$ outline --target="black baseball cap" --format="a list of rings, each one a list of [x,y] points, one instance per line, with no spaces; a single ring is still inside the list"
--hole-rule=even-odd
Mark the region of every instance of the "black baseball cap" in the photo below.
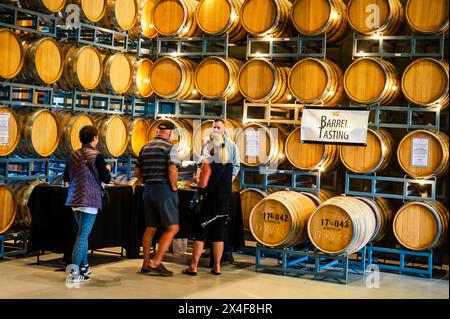
[[[175,129],[175,125],[173,123],[166,121],[167,122],[163,122],[158,125],[158,129],[165,130],[171,130]]]

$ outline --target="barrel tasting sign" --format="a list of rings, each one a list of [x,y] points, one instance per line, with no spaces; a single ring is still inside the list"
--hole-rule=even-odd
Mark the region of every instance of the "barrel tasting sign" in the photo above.
[[[365,146],[367,139],[367,130],[368,126],[369,110],[365,108],[340,108],[306,107],[303,110],[301,133],[301,143],[314,143],[352,145]]]

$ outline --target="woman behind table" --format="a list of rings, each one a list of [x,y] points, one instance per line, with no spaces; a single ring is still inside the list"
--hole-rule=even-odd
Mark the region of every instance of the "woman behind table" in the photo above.
[[[195,225],[195,230],[194,247],[191,264],[187,269],[183,270],[183,274],[197,276],[197,271],[198,263],[202,253],[205,240],[211,239],[214,257],[214,265],[211,273],[217,275],[221,275],[221,267],[220,263],[224,248],[224,243],[225,225],[227,221],[231,207],[232,176],[233,164],[230,160],[223,136],[217,133],[212,133],[207,146],[209,151],[209,156],[203,159],[202,161],[200,174],[193,179],[199,185],[199,192],[205,193],[205,198],[201,213],[196,218]]]
[[[67,195],[66,206],[71,206],[78,226],[77,236],[72,254],[72,263],[68,280],[72,282],[83,282],[88,280],[91,273],[91,268],[88,262],[88,239],[94,224],[99,209],[102,209],[101,183],[109,183],[111,179],[110,173],[106,164],[104,156],[96,149],[98,142],[98,132],[96,128],[92,126],[84,126],[79,133],[79,138],[82,143],[82,147],[78,150],[72,151],[68,157],[64,175],[64,181],[69,182],[68,197]]]

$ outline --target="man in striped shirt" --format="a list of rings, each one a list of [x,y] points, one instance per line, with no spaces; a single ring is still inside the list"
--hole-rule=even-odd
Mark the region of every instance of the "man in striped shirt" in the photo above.
[[[140,152],[135,170],[135,176],[146,185],[143,195],[146,228],[143,237],[143,255],[144,259],[141,273],[147,273],[163,276],[170,276],[174,273],[166,269],[162,263],[162,259],[173,239],[179,230],[179,214],[178,207],[179,203],[177,189],[178,171],[179,161],[176,146],[170,140],[174,126],[171,122],[164,122],[158,125],[158,132],[155,138],[146,144]],[[159,227],[164,227],[165,229],[159,241],[158,248],[152,260],[150,260],[150,249],[154,235]]]

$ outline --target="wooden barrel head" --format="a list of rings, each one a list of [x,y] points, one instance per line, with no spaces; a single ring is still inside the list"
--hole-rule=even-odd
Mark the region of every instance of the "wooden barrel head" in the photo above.
[[[183,77],[182,69],[179,63],[176,59],[168,57],[164,57],[154,62],[150,72],[150,82],[153,89],[155,93],[161,96],[170,96],[176,94],[179,90]]]
[[[449,84],[449,79],[448,66],[447,68],[437,60],[427,58],[423,58],[414,61],[409,65],[403,74],[402,81],[402,90],[405,96],[411,101],[417,104],[427,106],[431,105],[440,101],[443,97],[448,96]]]
[[[14,151],[16,147],[19,142],[20,136],[20,129],[18,125],[18,120],[16,114],[13,109],[6,107],[0,107],[0,122],[4,125],[6,124],[8,128],[8,137],[4,136],[3,139],[0,139],[0,156],[6,156],[10,154]]]
[[[8,186],[4,184],[0,184],[0,234],[6,232],[11,226],[14,222],[16,216],[17,210],[17,204],[15,196],[13,190]]]
[[[429,0],[425,1],[421,0],[409,0],[406,5],[406,16],[408,24],[415,30],[426,33],[434,33],[448,29],[449,20],[449,4],[447,0]]]
[[[268,161],[272,157],[272,153],[276,151],[274,148],[275,141],[270,132],[270,128],[256,124],[249,124],[244,127],[242,131],[237,134],[235,142],[238,148],[240,157],[242,162],[249,166],[258,166]],[[251,138],[252,144],[248,143]],[[254,137],[250,137],[253,133]],[[256,136],[256,141],[254,140]]]
[[[240,192],[240,199],[241,203],[242,211],[243,224],[244,230],[250,230],[249,220],[252,209],[263,199],[268,195],[264,192],[258,189],[251,188],[247,188]]]
[[[344,79],[345,89],[351,99],[363,103],[370,103],[383,95],[387,81],[387,76],[380,64],[376,60],[363,58],[352,63],[348,68],[345,73]]]
[[[247,31],[252,34],[262,34],[266,32],[272,28],[276,21],[277,15],[277,5],[275,1],[271,0],[246,0],[243,4],[241,8],[241,13],[240,15],[242,24]]]
[[[195,74],[195,79],[196,87],[200,93],[206,97],[213,98],[222,95],[227,89],[230,83],[230,71],[227,66],[226,61],[221,58],[217,57],[211,57],[204,60],[199,64]]]
[[[118,53],[109,57],[107,63],[105,67],[105,74],[109,77],[110,88],[114,91],[119,94],[125,93],[131,85],[131,76],[132,70],[131,64],[126,55],[122,53]]]
[[[133,154],[133,155],[137,157],[143,146],[146,144],[148,136],[148,132],[150,128],[150,125],[147,120],[141,119],[136,119],[133,124],[131,130],[131,132],[129,132],[129,137],[131,141],[131,146]]]
[[[85,46],[80,48],[79,48],[76,55],[77,57],[76,65],[75,69],[78,80],[83,88],[90,90],[96,88],[100,81],[102,76],[102,61],[100,56],[98,52],[94,47],[90,46]]]
[[[389,3],[389,0],[350,0],[347,6],[348,16],[349,22],[353,28],[364,34],[369,34],[377,30],[388,22],[391,14]],[[379,15],[379,25],[377,28],[374,17],[376,11]],[[379,9],[373,9],[375,4]]]
[[[245,63],[242,67],[239,73],[239,88],[242,94],[247,98],[254,101],[263,100],[273,92],[277,78],[274,65],[270,61],[259,59],[254,59]]]
[[[70,132],[70,143],[72,150],[76,150],[80,148],[81,148],[82,144],[79,137],[79,133],[81,129],[85,126],[91,125],[94,126],[95,124],[91,117],[88,114],[80,113],[75,115],[71,118],[73,119],[72,126]]]
[[[42,0],[38,2],[41,2],[48,11],[56,13],[62,10],[64,7],[66,3],[66,0]]]
[[[312,35],[320,33],[329,20],[331,12],[331,8],[329,0],[297,0],[293,5],[291,12],[291,16],[293,23],[298,30],[303,33]]]
[[[196,16],[197,22],[199,26],[205,33],[212,34],[217,34],[223,32],[236,18],[237,20],[237,15],[234,11],[233,7],[231,3],[232,0],[200,0],[197,7],[196,12]]]
[[[109,119],[106,127],[105,134],[105,140],[104,142],[110,154],[114,157],[120,157],[125,151],[127,143],[127,132],[125,124],[123,120],[118,116],[114,116]]]
[[[136,62],[133,66],[134,71],[133,78],[133,82],[137,90],[142,97],[148,97],[153,94],[153,91],[150,82],[150,74],[153,63],[150,59],[143,59]]]
[[[138,11],[137,0],[116,0],[114,10],[115,14],[114,15],[116,19],[118,24],[123,30],[127,31],[131,29],[135,24],[137,20]]]
[[[8,29],[0,29],[0,52],[2,52],[2,57],[0,60],[0,78],[9,79],[14,78],[20,71],[23,65],[24,59],[21,42],[18,38],[14,32]]]
[[[59,46],[57,42],[50,38],[44,38],[39,41],[37,45],[36,50],[33,54],[34,65],[36,74],[41,81],[46,84],[53,84],[61,77],[62,73],[63,57]]]
[[[160,0],[155,6],[153,10],[153,19],[156,30],[161,34],[167,36],[178,33],[184,26],[186,22],[187,18],[187,8],[183,2],[179,0]]]
[[[57,120],[54,114],[47,110],[39,110],[32,125],[31,130],[31,139],[32,145],[35,150],[39,155],[43,157],[47,157],[51,155],[55,150],[59,142],[58,125]]]
[[[150,38],[154,38],[157,34],[157,32],[154,25],[152,13],[153,9],[155,6],[157,2],[157,0],[147,0],[141,8],[140,15],[140,19],[139,23],[140,23],[142,29],[142,33],[146,36]]]
[[[324,95],[328,94],[327,90],[329,78],[329,75],[326,68],[320,60],[312,59],[304,59],[295,64],[291,70],[289,76],[289,87],[293,95],[299,100],[305,103],[313,103],[313,102],[321,99]]]
[[[323,163],[326,155],[326,145],[322,144],[301,144],[301,131],[299,127],[290,134],[286,140],[285,146],[285,150],[286,156],[291,164],[300,169],[309,170],[318,169],[318,166]]]
[[[95,23],[101,20],[105,13],[107,0],[81,0],[81,8],[83,11],[84,16],[91,22]]]

